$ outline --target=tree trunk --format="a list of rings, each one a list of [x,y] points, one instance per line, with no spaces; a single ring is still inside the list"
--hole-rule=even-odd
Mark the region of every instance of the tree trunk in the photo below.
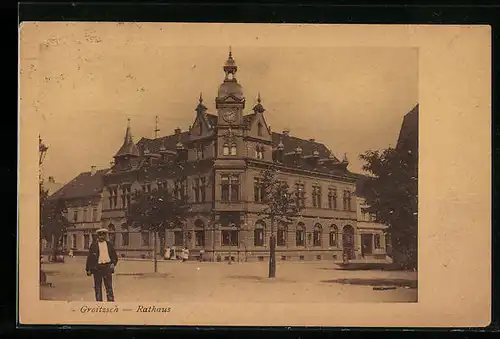
[[[53,234],[52,237],[52,261],[55,262],[57,261],[57,243],[55,234]]]
[[[154,268],[154,273],[157,273],[158,269],[157,266],[157,233],[156,230],[153,234],[154,238],[153,246],[153,250]]]
[[[269,268],[269,278],[274,278],[276,274],[276,240],[274,234],[274,217],[271,217],[271,228],[270,243],[270,247]]]

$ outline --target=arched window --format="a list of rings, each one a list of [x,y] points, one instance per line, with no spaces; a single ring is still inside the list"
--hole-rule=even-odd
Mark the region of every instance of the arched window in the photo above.
[[[338,245],[338,229],[336,225],[331,225],[330,229],[329,238],[329,245],[332,247],[337,247]]]
[[[237,148],[236,143],[232,143],[231,146],[230,155],[234,156],[237,155]]]
[[[198,124],[198,128],[197,129],[198,135],[202,135],[202,123],[201,120]]]
[[[264,246],[264,245],[265,223],[262,221],[260,220],[255,223],[254,236],[254,246]]]
[[[313,234],[313,246],[321,246],[321,242],[322,228],[320,224],[316,224],[314,227]]]
[[[225,156],[229,155],[229,146],[226,142],[223,146],[223,155]]]
[[[195,246],[197,246],[201,247],[205,246],[205,236],[204,223],[201,219],[197,219],[194,223],[195,229]]]
[[[277,245],[280,246],[286,246],[287,240],[287,225],[283,223],[281,223],[278,225],[277,238]]]
[[[263,154],[264,150],[263,146],[259,145],[257,145],[256,148],[255,157],[258,159],[263,159]]]
[[[296,246],[305,246],[305,225],[301,222],[300,221],[297,225],[296,234]]]

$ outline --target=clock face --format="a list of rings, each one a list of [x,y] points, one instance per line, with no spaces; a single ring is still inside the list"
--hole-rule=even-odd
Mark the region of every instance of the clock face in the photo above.
[[[224,112],[222,118],[223,116],[224,121],[229,122],[227,123],[232,123],[236,121],[236,112],[235,110],[232,110]]]

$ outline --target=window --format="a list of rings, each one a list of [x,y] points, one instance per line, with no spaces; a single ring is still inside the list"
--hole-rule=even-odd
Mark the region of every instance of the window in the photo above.
[[[90,236],[89,234],[85,234],[84,237],[84,249],[89,249],[90,243]]]
[[[278,226],[277,235],[277,245],[280,246],[286,246],[287,240],[287,226],[283,224],[281,224]]]
[[[337,209],[337,189],[335,188],[329,188],[328,197],[328,204],[330,209]]]
[[[321,187],[317,185],[315,185],[314,187],[313,185],[313,190],[312,194],[313,204],[314,207],[319,208],[321,207]]]
[[[116,234],[115,232],[111,232],[110,234],[109,232],[109,241],[113,244],[115,244],[116,240]]]
[[[76,249],[77,247],[77,236],[78,235],[74,234],[72,236],[72,243],[71,247]]]
[[[296,186],[296,194],[297,198],[296,202],[298,207],[303,208],[305,207],[305,185],[302,183],[297,183]]]
[[[239,179],[238,175],[222,175],[221,178],[221,200],[224,201],[238,201],[239,199]]]
[[[258,145],[256,146],[255,157],[258,159],[263,159],[264,157],[264,150],[263,146]]]
[[[129,246],[129,233],[122,233],[122,246]]]
[[[205,246],[205,242],[204,231],[202,230],[196,230],[195,233],[195,246],[201,247]]]
[[[85,208],[83,210],[83,220],[81,221],[86,222],[88,221],[88,210],[89,209]]]
[[[297,226],[296,235],[296,246],[304,246],[305,244],[305,227],[303,223],[299,223]]]
[[[73,218],[74,222],[77,222],[78,220],[78,210],[74,210]]]
[[[150,193],[151,191],[151,184],[147,183],[149,184],[144,184],[142,185],[142,189],[144,193]]]
[[[226,142],[223,146],[223,154],[224,156],[228,156],[229,154],[229,146]]]
[[[375,234],[374,239],[374,245],[375,249],[380,249],[381,247],[381,238],[380,234]]]
[[[230,154],[232,156],[236,156],[237,154],[237,147],[236,143],[232,143],[231,145]]]
[[[194,181],[193,185],[194,199],[195,203],[204,202],[205,202],[205,183],[206,181],[204,177],[202,178],[195,178]]]
[[[92,221],[97,221],[98,219],[98,211],[97,207],[94,207],[92,211]]]
[[[200,188],[201,202],[205,202],[206,200],[206,178],[204,177],[203,176],[200,180]]]
[[[313,235],[313,246],[321,246],[321,226],[322,225],[316,224],[314,228]]]
[[[184,245],[183,232],[181,231],[174,231],[174,245],[177,246],[182,246]]]
[[[257,128],[258,126],[258,130],[257,133],[258,131],[258,136],[262,136],[263,134],[263,130],[262,132],[263,126],[261,122],[259,122]]]
[[[205,246],[205,239],[204,224],[202,220],[198,219],[197,219],[194,224],[195,226],[195,246],[197,246],[201,247]]]
[[[66,233],[63,237],[63,247],[67,247],[68,245],[68,236]]]
[[[130,205],[130,199],[131,199],[130,195],[131,191],[131,187],[127,185],[127,186],[122,187],[122,208],[125,209]],[[149,186],[149,191],[150,189],[150,185],[145,185],[142,187],[147,186]]]
[[[256,223],[255,229],[254,232],[254,246],[264,246],[264,227],[262,223]]]
[[[199,160],[204,159],[204,146],[202,145],[197,145],[196,150],[196,159]]]
[[[265,190],[263,186],[262,179],[260,178],[254,178],[254,201],[257,202],[263,202],[264,200],[265,194]]]
[[[186,194],[186,179],[180,179],[175,181],[175,185],[174,192],[175,197],[179,200],[183,200],[185,198]]]
[[[344,210],[346,210],[350,211],[351,209],[351,192],[347,190],[344,190],[343,199],[343,206]]]
[[[149,232],[146,231],[141,233],[141,242],[142,246],[150,246],[150,237]]]
[[[225,246],[238,246],[239,240],[239,231],[237,230],[223,230],[222,233],[222,245]]]
[[[117,187],[110,187],[109,189],[108,187],[109,197],[109,205],[110,209],[116,209],[118,206],[118,202],[117,200],[118,196]]]
[[[329,240],[329,245],[332,247],[337,247],[338,245],[338,230],[336,226],[334,225],[332,225],[330,229]]]

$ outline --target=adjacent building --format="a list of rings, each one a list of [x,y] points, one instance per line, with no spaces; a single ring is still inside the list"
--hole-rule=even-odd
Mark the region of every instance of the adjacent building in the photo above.
[[[108,169],[98,170],[92,166],[91,171],[83,172],[48,198],[51,199],[62,199],[66,202],[67,212],[66,217],[71,224],[61,240],[63,246],[67,251],[71,250],[76,254],[86,254],[92,241],[95,236],[95,230],[101,227],[103,180],[104,176],[108,171]]]
[[[233,260],[237,261],[264,260],[269,256],[270,223],[257,215],[263,208],[260,172],[274,165],[281,180],[285,180],[300,195],[301,213],[291,224],[281,224],[276,227],[278,260],[342,260],[344,253],[351,259],[363,259],[363,255],[379,258],[385,258],[383,227],[358,218],[360,213],[356,196],[357,175],[348,170],[348,160],[345,155],[341,160],[323,144],[313,139],[298,138],[287,130],[278,132],[272,131],[266,120],[266,110],[259,94],[254,105],[249,108],[241,85],[236,78],[238,68],[231,52],[223,66],[224,77],[215,97],[216,113],[209,112],[201,95],[193,111],[193,123],[187,130],[175,129],[171,135],[153,139],[143,138],[136,144],[133,140],[129,120],[123,143],[114,156],[113,166],[108,170],[99,171],[98,178],[85,173],[74,179],[80,186],[90,185],[85,192],[66,194],[79,197],[74,201],[69,214],[95,207],[99,213],[97,219],[85,224],[76,218],[74,229],[68,232],[66,243],[75,239],[77,250],[85,250],[89,238],[84,238],[92,228],[100,226],[108,228],[118,253],[123,257],[150,257],[153,243],[152,234],[132,229],[127,225],[125,212],[131,201],[131,195],[135,190],[150,191],[163,186],[178,195],[185,194],[189,197],[190,211],[186,222],[178,225],[159,239],[161,248],[172,246],[187,246],[192,256],[197,257],[202,249],[206,259],[217,261]],[[370,235],[372,244],[371,251],[364,245]],[[83,238],[76,235],[81,229]]]

